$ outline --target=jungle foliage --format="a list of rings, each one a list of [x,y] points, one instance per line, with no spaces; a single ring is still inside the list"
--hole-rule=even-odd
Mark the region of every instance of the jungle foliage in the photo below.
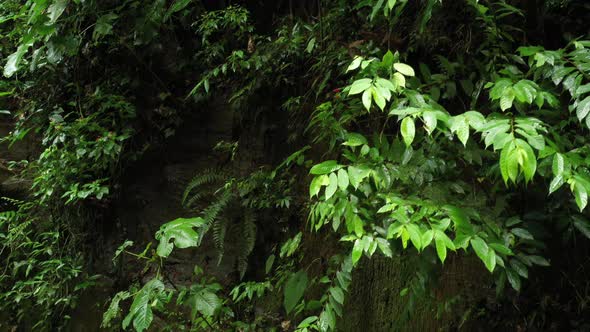
[[[27,160],[7,162],[6,168],[27,184],[27,195],[5,193],[0,214],[0,329],[67,330],[81,293],[99,284],[104,272],[93,264],[103,242],[98,225],[111,222],[108,211],[119,198],[129,168],[173,139],[191,112],[216,112],[220,104],[234,115],[232,141],[222,141],[212,148],[224,160],[197,171],[179,199],[178,218],[163,224],[147,243],[140,238],[127,239],[117,248],[113,264],[134,260],[139,277],[118,282],[104,307],[101,327],[108,330],[273,331],[334,331],[342,328],[356,267],[377,255],[391,258],[410,257],[416,264],[399,295],[410,321],[418,303],[427,300],[460,318],[443,328],[459,328],[483,318],[488,327],[583,330],[588,324],[589,283],[581,276],[588,267],[590,168],[590,41],[588,26],[590,5],[583,1],[437,0],[288,1],[85,0],[4,0],[0,5],[1,57],[5,59],[0,89],[1,115],[14,126],[2,143],[12,146],[35,141],[35,149]],[[493,288],[495,309],[474,303],[458,306],[473,289],[460,289],[451,300],[434,296],[438,280],[451,258],[475,258],[488,277],[477,281],[485,288]],[[175,280],[172,271],[181,251],[197,252],[207,240],[216,248],[215,264],[229,261],[234,273],[223,282],[196,264],[187,280]],[[545,299],[546,271],[551,271],[576,299],[549,303],[516,316],[504,313],[525,300]],[[259,139],[254,129],[272,124],[271,149],[258,158],[249,142]],[[564,322],[551,321],[551,311],[568,317]]]

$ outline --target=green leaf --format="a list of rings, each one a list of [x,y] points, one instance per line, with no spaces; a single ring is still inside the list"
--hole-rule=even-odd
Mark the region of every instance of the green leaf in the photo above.
[[[507,278],[510,284],[515,290],[519,292],[521,288],[521,282],[520,278],[517,273],[513,270],[508,268],[506,271]]]
[[[507,88],[502,95],[500,99],[500,107],[502,111],[506,111],[508,109],[512,107],[513,101],[515,97],[514,92],[512,88]]]
[[[200,228],[205,225],[205,221],[199,217],[194,218],[178,218],[161,226],[155,236],[158,241],[159,239],[159,244],[156,251],[160,257],[167,257],[172,251],[175,245],[179,248],[184,249],[182,248],[194,247],[198,246],[200,242],[200,234],[195,231],[194,228]]]
[[[565,161],[563,155],[559,153],[555,153],[552,164],[552,170],[554,175],[558,175],[562,174],[565,168]]]
[[[411,223],[406,225],[406,229],[410,235],[410,239],[415,248],[419,251],[422,249],[421,233],[419,227],[416,225]]]
[[[363,79],[360,79],[356,81],[354,81],[350,88],[349,95],[353,95],[358,94],[370,88],[372,84],[372,80],[367,78]]]
[[[442,239],[436,238],[435,241],[436,248],[437,254],[441,262],[444,264],[447,254],[447,248],[444,241]]]
[[[315,175],[321,175],[330,173],[337,170],[341,168],[342,166],[338,164],[336,160],[328,160],[313,166],[310,170],[310,174]]]
[[[362,96],[362,101],[363,105],[367,111],[370,111],[371,104],[372,102],[373,92],[373,88],[369,88],[365,90]]]
[[[574,195],[576,203],[581,212],[586,207],[588,203],[588,196],[586,188],[578,182],[576,182],[574,186]]]
[[[48,15],[50,22],[51,23],[55,23],[57,20],[63,13],[68,4],[68,0],[55,0],[52,4],[48,9]]]
[[[405,78],[402,74],[398,73],[394,73],[393,76],[393,80],[398,87],[405,87],[406,83],[406,79]]]
[[[531,255],[526,258],[531,262],[536,265],[543,266],[550,266],[550,263],[544,258],[540,256]]]
[[[435,112],[431,111],[424,111],[422,115],[423,123],[424,121],[425,128],[429,135],[432,133],[437,126],[437,117]]]
[[[356,264],[361,257],[364,249],[364,245],[361,240],[362,239],[357,239],[354,244],[352,252],[352,261],[353,265]]]
[[[349,177],[347,171],[343,170],[345,169],[340,169],[338,172],[338,187],[339,187],[341,191],[346,191],[349,185]]]
[[[573,223],[574,227],[580,231],[583,235],[590,239],[590,223],[586,220],[578,217],[574,217],[574,221]]]
[[[414,139],[415,135],[415,126],[414,121],[412,117],[406,117],[402,120],[401,125],[401,133],[406,146],[410,146]]]
[[[576,108],[576,114],[580,122],[581,121],[590,113],[590,96],[588,96],[580,102],[578,104]]]
[[[336,191],[338,187],[338,178],[336,174],[332,172],[329,176],[329,183],[325,191],[325,200],[329,199],[333,196]]]
[[[360,65],[363,60],[363,57],[358,56],[357,55],[348,67],[346,71],[348,72],[349,71],[357,69]]]
[[[506,184],[510,178],[513,181],[515,181],[518,174],[518,161],[515,155],[516,146],[513,141],[509,141],[504,147],[501,152],[500,159],[500,167],[502,178]]]
[[[396,70],[405,76],[415,76],[415,74],[414,69],[410,66],[406,64],[402,63],[396,63],[394,64],[393,65],[394,69]]]
[[[560,175],[555,176],[553,180],[551,182],[549,188],[549,194],[551,194],[560,188],[565,182],[562,174],[558,174]]]
[[[29,44],[21,44],[17,49],[17,51],[8,56],[6,65],[5,65],[3,73],[5,77],[10,77],[17,71],[20,64],[24,55],[28,50],[29,46],[33,43]]]
[[[532,104],[536,91],[530,83],[529,83],[525,80],[521,80],[513,86],[514,94],[516,98],[519,102],[524,103]]]
[[[197,312],[201,314],[206,317],[210,317],[214,315],[217,310],[221,307],[222,303],[218,296],[214,293],[207,289],[201,289],[196,292],[191,294],[186,302],[191,308],[193,320],[196,316]]]
[[[470,243],[476,254],[485,265],[488,259],[489,261],[488,252],[490,251],[488,246],[484,240],[478,236],[474,236],[470,241]]]
[[[122,324],[123,329],[126,329],[132,321],[134,327],[137,332],[141,332],[145,330],[150,326],[153,319],[153,313],[151,309],[151,302],[157,294],[163,292],[165,288],[164,284],[159,279],[152,279],[142,287],[142,288],[135,296],[128,314],[123,321]]]
[[[363,145],[368,143],[367,139],[362,135],[357,133],[347,133],[346,136],[346,140],[342,145],[354,147]]]
[[[319,194],[319,192],[322,186],[329,184],[329,180],[328,176],[324,175],[315,177],[314,178],[311,182],[309,189],[310,197],[311,198]]]
[[[99,17],[96,22],[93,33],[93,39],[97,41],[100,37],[108,35],[112,33],[113,23],[119,16],[113,13],[109,13]]]
[[[272,269],[275,259],[275,255],[273,254],[271,254],[266,261],[265,266],[265,273],[268,274],[269,274]]]
[[[382,61],[382,62],[385,67],[391,68],[392,64],[393,66],[394,56],[393,54],[389,49],[386,54],[383,56]]]
[[[307,273],[303,270],[299,270],[298,272],[291,274],[285,285],[284,292],[284,299],[283,304],[286,311],[289,314],[301,300],[305,291],[307,287],[308,282],[308,278]]]
[[[513,228],[511,231],[513,234],[523,239],[529,240],[533,240],[534,239],[531,233],[528,231],[522,228]]]
[[[344,294],[341,288],[339,287],[331,287],[329,290],[329,291],[332,296],[338,303],[343,304],[344,304]]]

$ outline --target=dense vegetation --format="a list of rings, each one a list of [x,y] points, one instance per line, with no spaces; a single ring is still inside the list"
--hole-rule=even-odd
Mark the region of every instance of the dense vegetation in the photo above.
[[[331,0],[274,1],[108,0],[7,0],[0,2],[1,53],[4,77],[0,81],[0,118],[12,128],[3,139],[0,232],[0,331],[100,330],[171,331],[302,331],[415,330],[590,330],[589,238],[590,144],[590,5],[582,0]],[[170,162],[175,148],[184,160],[195,161],[173,198],[157,195],[155,201],[175,202],[155,230],[133,214],[143,192],[131,184],[159,180],[143,170]],[[377,306],[378,293],[390,294],[395,301]],[[190,155],[182,151],[202,149]]]

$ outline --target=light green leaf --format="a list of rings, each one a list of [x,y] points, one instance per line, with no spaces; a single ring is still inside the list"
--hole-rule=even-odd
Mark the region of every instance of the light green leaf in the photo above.
[[[342,166],[338,164],[336,160],[328,160],[313,166],[310,170],[310,174],[317,175],[321,175],[330,173],[337,170],[341,168]]]
[[[507,88],[502,95],[500,99],[500,107],[502,111],[506,111],[508,109],[512,107],[513,101],[515,97],[514,92],[512,88]]]
[[[402,63],[397,63],[393,64],[394,69],[405,76],[415,76],[415,74],[414,69],[410,66],[406,64]]]
[[[362,135],[357,133],[347,133],[346,136],[346,140],[342,145],[354,147],[359,146],[364,144],[368,144],[368,142],[366,138]]]
[[[349,66],[348,67],[346,71],[348,72],[349,71],[357,69],[360,65],[363,59],[364,58],[360,56],[356,56]]]
[[[333,196],[336,191],[338,187],[338,178],[336,174],[334,173],[330,173],[329,178],[329,183],[325,191],[325,200],[329,199]]]
[[[578,104],[576,108],[576,114],[580,122],[581,121],[590,113],[590,96],[588,96],[580,102]]]
[[[142,288],[135,296],[128,314],[123,321],[122,324],[123,329],[126,329],[132,321],[134,327],[137,332],[141,332],[145,330],[150,326],[153,319],[153,313],[151,309],[151,303],[153,298],[159,293],[163,292],[165,288],[164,284],[159,279],[152,279],[142,287]]]
[[[299,270],[298,272],[291,274],[285,285],[284,292],[284,299],[283,304],[285,309],[287,313],[290,313],[301,300],[305,291],[307,287],[308,282],[308,278],[307,273],[303,270]]]
[[[358,94],[370,88],[372,84],[372,80],[367,78],[363,79],[360,79],[356,81],[354,81],[350,88],[349,95],[353,95]]]
[[[565,182],[562,174],[559,174],[558,176],[557,174],[551,182],[549,188],[549,194],[551,194],[560,188]]]
[[[447,248],[444,241],[441,239],[436,238],[435,241],[436,248],[437,254],[441,262],[444,264],[447,254]]]
[[[371,92],[375,89],[371,88],[367,88],[363,93],[362,97],[362,101],[363,105],[367,111],[370,111],[371,104],[372,102],[373,92]]]
[[[63,13],[68,4],[68,0],[55,0],[52,4],[47,10],[49,19],[50,19],[50,23],[55,23],[57,20]]]
[[[406,117],[402,120],[401,125],[401,132],[405,145],[409,147],[412,143],[414,139],[415,135],[415,126],[414,121],[412,117]]]
[[[470,243],[476,254],[484,264],[486,264],[486,260],[489,260],[488,254],[489,250],[489,248],[485,241],[481,238],[478,236],[474,236],[470,241]]]
[[[349,178],[348,174],[344,169],[340,169],[338,172],[338,187],[339,187],[341,191],[346,191],[347,187],[348,189],[349,182]]]
[[[394,73],[393,76],[393,80],[398,87],[405,87],[406,83],[406,79],[405,78],[402,74],[398,73]]]
[[[194,218],[178,218],[161,226],[155,236],[158,241],[159,239],[159,244],[156,251],[160,257],[167,257],[172,251],[175,246],[182,249],[185,248],[198,246],[200,242],[200,234],[195,231],[194,228],[200,228],[205,225],[205,221],[199,217]]]
[[[355,264],[356,264],[361,257],[364,249],[364,246],[361,240],[359,239],[357,239],[354,244],[352,252],[352,263]]]
[[[574,195],[576,203],[581,212],[586,207],[588,203],[588,196],[586,188],[578,182],[576,182],[574,186]]]
[[[423,123],[424,121],[425,128],[429,135],[432,133],[437,126],[437,117],[435,112],[431,111],[424,111],[422,115]]]

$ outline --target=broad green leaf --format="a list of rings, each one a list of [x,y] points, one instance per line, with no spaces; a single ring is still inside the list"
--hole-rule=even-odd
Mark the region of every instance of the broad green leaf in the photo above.
[[[576,108],[576,114],[579,120],[579,121],[583,121],[583,119],[587,117],[590,112],[590,96],[588,96],[580,102],[578,104]]]
[[[27,44],[22,44],[18,47],[16,51],[7,57],[7,62],[4,68],[4,72],[3,73],[5,77],[10,77],[17,71],[20,64],[24,55],[28,50],[32,43]]]
[[[333,196],[336,191],[338,187],[338,178],[336,174],[334,173],[330,173],[329,178],[329,183],[325,191],[325,200],[329,199]]]
[[[338,172],[338,187],[339,187],[341,191],[346,191],[349,185],[349,177],[347,171],[343,170],[345,169],[340,169]]]
[[[405,78],[402,74],[398,73],[394,73],[393,76],[393,80],[398,87],[405,87],[406,83],[406,79]]]
[[[484,261],[483,260],[484,264],[489,271],[492,272],[494,271],[496,264],[496,253],[490,248],[488,251]]]
[[[197,313],[199,313],[206,317],[210,317],[214,315],[217,309],[221,307],[222,303],[218,296],[214,293],[209,290],[205,289],[200,289],[189,296],[187,303],[191,308],[192,315],[193,319],[197,317]]]
[[[308,282],[308,278],[307,273],[303,270],[299,270],[298,272],[291,274],[285,285],[284,292],[284,299],[283,304],[285,309],[287,313],[290,313],[301,300],[305,291],[307,287]]]
[[[536,93],[536,90],[525,80],[521,80],[513,86],[514,95],[519,102],[524,103],[532,104],[534,98]]]
[[[470,243],[476,254],[485,265],[487,260],[490,258],[488,256],[489,248],[485,241],[478,236],[474,236],[470,241]]]
[[[422,249],[422,245],[420,228],[416,225],[411,223],[406,225],[406,229],[409,233],[410,239],[415,248],[419,251]]]
[[[580,218],[576,216],[575,215],[573,224],[575,228],[579,230],[583,235],[590,239],[590,223],[585,219]]]
[[[528,231],[522,228],[513,228],[511,231],[513,234],[523,239],[529,240],[533,240],[534,239],[531,233]]]
[[[376,240],[378,247],[383,254],[387,257],[392,257],[392,251],[388,241],[386,239],[380,238],[376,238]]]
[[[336,160],[328,160],[313,166],[310,170],[310,174],[315,175],[321,175],[330,173],[335,171],[341,168],[342,166],[338,164]]]
[[[343,304],[344,304],[344,294],[341,288],[339,287],[331,287],[329,290],[329,291],[332,296],[338,303]]]
[[[310,193],[310,198],[311,198],[319,194],[321,187],[329,184],[329,177],[326,175],[322,175],[320,176],[314,177],[310,185],[309,191]]]
[[[357,69],[360,65],[363,59],[363,57],[358,56],[354,58],[354,59],[348,67],[346,71],[348,72],[349,71]]]
[[[415,126],[414,121],[412,117],[406,117],[402,120],[401,125],[401,132],[404,142],[406,146],[410,146],[412,143],[414,139],[415,135]]]
[[[576,203],[581,212],[586,207],[588,203],[588,196],[586,188],[578,182],[576,182],[574,186],[574,195]]]
[[[352,263],[355,264],[356,264],[361,257],[364,249],[364,246],[361,240],[359,239],[357,239],[354,244],[352,252]]]
[[[423,123],[424,121],[425,128],[429,135],[432,133],[437,126],[437,117],[435,112],[431,111],[424,111],[422,115]]]
[[[562,173],[565,169],[565,161],[562,154],[560,153],[556,153],[553,157],[553,166],[552,164],[553,175],[558,175]]]
[[[388,50],[386,54],[383,56],[382,61],[383,65],[389,68],[393,65],[394,57],[393,53],[389,50]]]
[[[342,145],[354,147],[363,145],[368,143],[367,139],[362,135],[357,133],[347,133],[346,136],[346,140]]]
[[[48,9],[48,15],[50,22],[51,23],[55,23],[57,20],[63,13],[68,4],[68,0],[55,0],[52,4]]]
[[[349,95],[354,95],[363,92],[371,87],[372,81],[371,79],[366,78],[364,79],[360,79],[356,81],[354,81],[350,88]]]
[[[524,278],[528,278],[528,270],[526,266],[522,263],[516,259],[511,259],[510,261],[510,265],[514,271],[516,271],[518,275],[519,275]]]
[[[178,218],[161,226],[155,236],[158,241],[159,239],[159,244],[156,251],[159,256],[164,258],[169,256],[175,246],[182,249],[185,248],[198,246],[200,242],[200,234],[195,231],[194,228],[200,228],[205,225],[205,221],[199,217],[194,218]]]
[[[435,241],[436,248],[437,254],[441,262],[444,264],[447,254],[447,248],[443,240],[441,239],[436,238]]]
[[[127,328],[131,322],[133,322],[133,326],[137,332],[141,332],[145,330],[150,326],[153,319],[153,313],[151,307],[151,302],[157,294],[163,292],[165,288],[164,284],[159,279],[152,279],[141,288],[140,292],[136,293],[128,314],[123,321],[122,324],[123,329]]]
[[[521,281],[519,275],[513,270],[509,268],[507,268],[506,271],[507,278],[512,288],[519,292],[521,288]]]
[[[383,111],[386,105],[386,99],[390,99],[386,96],[382,95],[380,89],[372,88],[372,97],[375,102],[380,109]],[[390,96],[389,91],[390,90],[384,90],[384,92]]]
[[[372,102],[374,88],[369,88],[365,90],[362,96],[362,101],[363,105],[367,111],[370,111],[370,109]]]
[[[531,262],[536,265],[543,266],[550,266],[550,263],[544,258],[540,256],[531,255],[526,258]]]
[[[506,110],[511,108],[515,97],[514,92],[512,88],[507,88],[502,95],[500,99],[500,107],[502,111],[506,111]]]
[[[415,74],[414,69],[410,66],[406,64],[402,63],[397,63],[393,64],[394,69],[405,76],[415,76]]]
[[[551,182],[549,188],[549,194],[551,194],[560,188],[565,182],[562,174],[559,174],[558,176],[557,174]]]

